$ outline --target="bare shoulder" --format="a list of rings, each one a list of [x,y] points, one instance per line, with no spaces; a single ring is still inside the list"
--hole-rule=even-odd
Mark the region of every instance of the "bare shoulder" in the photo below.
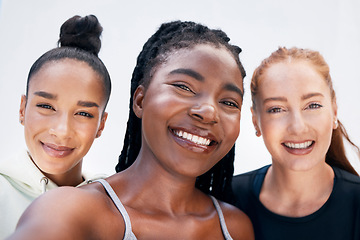
[[[70,187],[61,187],[51,190],[35,200],[27,209],[22,216],[19,221],[16,231],[9,239],[91,239],[97,236],[111,234],[112,231],[104,226],[109,226],[110,222],[112,226],[122,228],[114,223],[113,218],[116,218],[108,197],[102,191],[99,183],[93,183],[80,188]]]
[[[219,201],[221,208],[223,212],[228,230],[233,239],[246,240],[253,240],[254,238],[254,233],[252,224],[248,216],[242,211],[234,206],[224,202]]]

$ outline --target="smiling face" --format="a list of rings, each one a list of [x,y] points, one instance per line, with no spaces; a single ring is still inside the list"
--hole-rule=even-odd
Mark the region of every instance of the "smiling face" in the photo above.
[[[333,129],[337,127],[335,123],[337,110],[336,103],[332,100],[329,87],[322,76],[318,73],[314,67],[305,61],[300,60],[291,62],[282,62],[273,64],[265,71],[259,80],[259,89],[255,99],[256,105],[256,110],[252,109],[255,128],[262,134],[266,146],[272,157],[274,165],[279,165],[285,168],[297,171],[307,170],[325,163],[325,156],[330,145]]]
[[[86,63],[70,59],[67,59],[45,64],[38,72],[33,75],[30,83],[27,97],[23,96],[20,109],[20,120],[24,126],[25,139],[30,155],[37,166],[45,175],[51,175],[71,173],[73,171],[81,172],[81,165],[83,157],[88,151],[96,137],[100,136],[105,124],[107,113],[103,113],[105,103],[102,82],[100,78]]]
[[[164,168],[173,173],[175,172],[193,177],[203,174],[219,161],[230,150],[238,136],[240,125],[240,117],[243,91],[241,73],[234,59],[228,51],[223,48],[218,48],[208,45],[198,45],[190,49],[181,49],[171,55],[166,62],[158,67],[146,90],[141,85],[136,91],[134,97],[134,111],[137,116],[142,119],[142,146],[139,156],[149,161],[153,160]]]

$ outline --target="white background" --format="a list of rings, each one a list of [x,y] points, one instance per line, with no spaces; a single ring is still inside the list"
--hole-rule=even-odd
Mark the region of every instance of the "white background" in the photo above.
[[[84,159],[84,170],[113,174],[121,150],[128,113],[129,85],[136,58],[145,42],[164,21],[179,20],[189,20],[202,23],[212,28],[220,28],[228,34],[232,42],[242,48],[241,59],[248,75],[245,79],[245,101],[243,105],[240,136],[237,142],[235,168],[235,173],[240,173],[260,167],[271,162],[270,157],[265,148],[261,138],[256,138],[251,121],[249,84],[253,70],[260,62],[279,46],[310,48],[321,52],[330,66],[339,107],[338,114],[353,141],[360,145],[360,79],[359,75],[360,63],[360,1],[356,0],[235,0],[203,0],[153,1],[79,0],[0,0],[0,121],[1,125],[0,138],[1,161],[6,161],[7,156],[25,146],[22,127],[17,119],[21,95],[25,93],[26,80],[29,69],[35,60],[46,51],[56,46],[60,27],[63,22],[74,15],[83,15],[93,14],[97,16],[104,29],[102,37],[102,49],[99,56],[106,63],[112,79],[113,89],[107,110],[109,114],[105,130],[100,138],[96,139],[92,148]],[[359,172],[359,163],[353,152],[350,156]]]

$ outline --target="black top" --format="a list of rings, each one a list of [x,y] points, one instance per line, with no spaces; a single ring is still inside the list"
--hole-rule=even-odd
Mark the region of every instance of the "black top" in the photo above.
[[[360,178],[341,169],[333,167],[335,175],[333,190],[327,202],[317,211],[305,217],[287,217],[276,214],[267,209],[259,200],[259,196],[265,175],[270,165],[257,170],[235,176],[232,183],[233,193],[229,198],[229,202],[241,209],[247,214],[253,223],[256,240],[267,239],[305,240],[314,239],[319,240],[323,239],[330,240],[351,240],[353,239],[360,240]]]

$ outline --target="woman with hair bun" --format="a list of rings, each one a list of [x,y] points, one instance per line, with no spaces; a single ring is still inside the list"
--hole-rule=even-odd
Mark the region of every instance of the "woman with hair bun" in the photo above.
[[[85,17],[75,16],[67,20],[61,27],[60,33],[59,46],[43,54],[32,66],[28,75],[26,93],[21,98],[19,121],[23,125],[27,149],[19,152],[14,158],[2,162],[0,166],[0,238],[2,239],[13,232],[19,218],[28,205],[36,198],[46,191],[61,186],[80,186],[105,176],[99,175],[89,176],[83,173],[82,168],[83,157],[87,154],[95,138],[100,137],[105,125],[107,114],[105,110],[111,91],[111,83],[109,74],[104,64],[98,57],[101,45],[100,36],[102,32],[102,28],[97,18],[91,14]]]

